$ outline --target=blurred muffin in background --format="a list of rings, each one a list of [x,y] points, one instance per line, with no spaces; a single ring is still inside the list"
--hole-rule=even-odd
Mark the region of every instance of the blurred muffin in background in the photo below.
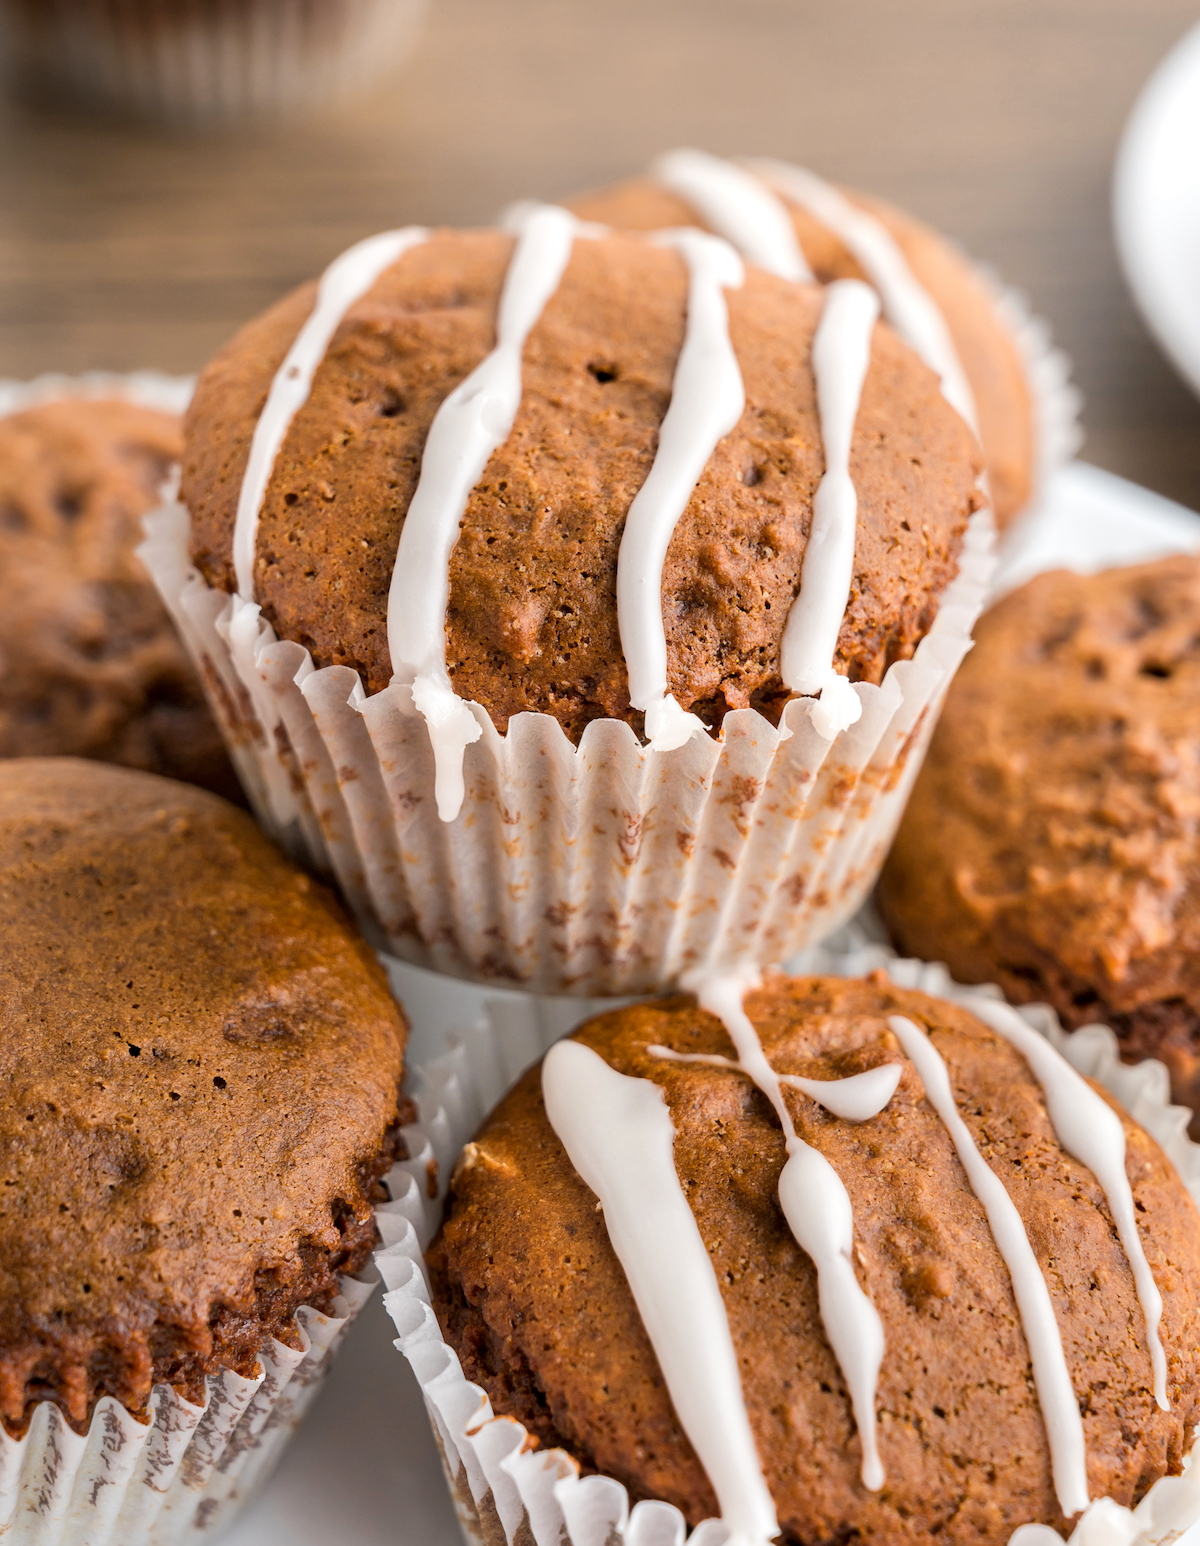
[[[1064,571],[1043,574],[1001,600],[976,624],[976,644],[954,681],[879,884],[878,901],[894,942],[903,953],[944,962],[961,983],[996,982],[1011,1001],[1047,1001],[1070,1027],[1096,1021],[1112,1026],[1125,1059],[1161,1058],[1171,1074],[1172,1099],[1194,1111],[1193,1136],[1200,1134],[1200,636],[1200,556],[1181,555],[1086,576]]]
[[[166,774],[245,802],[193,669],[134,549],[141,539],[141,517],[155,503],[159,486],[182,449],[180,423],[176,416],[117,400],[62,399],[0,418],[0,757],[74,755]]]
[[[279,110],[312,108],[348,95],[392,68],[406,51],[425,9],[425,0],[0,0],[8,69],[29,88],[80,99],[124,113],[177,123],[201,124]]]
[[[882,200],[829,184],[805,169],[774,160],[732,161],[686,148],[658,156],[644,176],[563,201],[583,219],[631,231],[700,224],[731,241],[748,259],[792,279],[814,278],[822,284],[849,277],[866,279],[880,294],[886,319],[941,378],[945,395],[977,432],[983,446],[996,521],[1003,530],[1027,507],[1043,471],[1076,447],[1075,395],[1068,385],[1066,358],[1048,349],[1040,327],[1018,312],[1018,304],[944,236]]]

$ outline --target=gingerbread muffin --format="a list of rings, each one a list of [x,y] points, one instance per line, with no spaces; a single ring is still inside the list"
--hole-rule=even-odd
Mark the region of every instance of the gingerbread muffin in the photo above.
[[[1193,1307],[1200,1284],[1200,1216],[1174,1169],[1152,1140],[1005,1005],[986,1024],[965,1009],[875,977],[863,980],[775,977],[744,997],[736,981],[708,981],[697,1001],[681,996],[606,1013],[554,1047],[500,1104],[458,1162],[444,1224],[429,1253],[435,1310],[445,1338],[500,1417],[516,1418],[542,1446],[561,1446],[580,1467],[617,1478],[631,1495],[675,1504],[691,1526],[718,1515],[739,1541],[799,1544],[861,1537],[889,1546],[931,1538],[1004,1546],[1018,1525],[1040,1522],[1060,1528],[1098,1498],[1133,1508],[1162,1476],[1179,1474],[1200,1408],[1200,1332]]]
[[[575,743],[595,718],[616,718],[643,729],[644,711],[633,705],[618,623],[617,570],[624,520],[654,461],[688,316],[688,270],[678,254],[634,237],[576,241],[568,265],[525,343],[521,403],[511,432],[489,459],[455,526],[445,623],[445,666],[458,697],[479,702],[501,733],[521,711],[549,713]],[[400,544],[434,416],[495,345],[499,301],[515,244],[505,232],[444,232],[414,246],[348,311],[280,448],[259,511],[252,569],[255,598],[278,635],[307,645],[315,665],[349,664],[372,694],[389,686],[398,665],[389,643],[388,602],[395,564],[421,560]],[[708,460],[671,539],[661,579],[669,688],[679,705],[716,729],[729,709],[762,704],[776,720],[789,691],[781,679],[780,645],[801,572],[824,457],[809,353],[823,307],[822,294],[748,267],[743,284],[727,291],[730,335],[747,404]],[[859,503],[853,587],[837,636],[836,667],[851,679],[877,683],[891,662],[912,655],[956,569],[978,464],[972,439],[938,395],[936,380],[884,325],[877,328],[857,419],[852,467]],[[187,416],[182,496],[193,517],[193,560],[210,585],[235,591],[234,534],[251,442],[273,377],[314,304],[307,287],[243,330],[203,372]],[[436,587],[441,577],[430,566],[421,584]]]
[[[1200,1112],[1200,740],[1200,650],[1195,623],[1200,601],[1200,558],[1179,556],[1087,576],[1058,572],[1040,576],[999,602],[978,624],[977,642],[951,692],[880,882],[878,904],[901,952],[945,963],[960,982],[997,982],[1014,1000],[1049,1002],[1069,1026],[1098,1021],[1111,1025],[1128,1060],[1158,1057],[1169,1067],[1174,1099]]]
[[[142,539],[141,517],[158,502],[160,486],[183,449],[179,420],[173,416],[119,400],[53,401],[0,419],[0,757],[60,755],[84,756],[177,777],[241,801],[241,791],[194,671],[135,550]]]
[[[949,397],[980,432],[997,524],[1005,528],[1027,504],[1034,489],[1040,454],[1036,404],[1023,355],[993,287],[955,245],[908,214],[876,198],[829,185],[805,170],[775,161],[730,162],[698,151],[675,151],[658,158],[646,176],[565,201],[582,218],[623,229],[647,231],[695,223],[718,232],[760,263],[774,260],[783,272],[810,274],[824,284],[843,277],[865,278],[882,290],[885,315],[943,376]],[[790,247],[782,223],[795,229]]]
[[[976,443],[928,368],[883,324],[868,286],[801,287],[744,263],[727,243],[700,232],[598,235],[558,207],[527,210],[515,231],[388,232],[344,253],[321,278],[245,329],[203,372],[186,421],[181,522],[163,524],[160,584],[179,618],[208,620],[192,647],[229,686],[230,734],[252,748],[275,783],[262,819],[340,877],[361,916],[394,951],[441,970],[584,994],[652,989],[714,952],[745,958],[728,931],[768,932],[751,954],[770,961],[868,882],[892,827],[892,794],[919,760],[930,709],[961,652],[979,596],[986,545]],[[738,883],[756,892],[741,911],[723,908]],[[187,528],[195,574],[177,589]]]
[[[299,1350],[295,1316],[302,1305],[332,1314],[341,1275],[360,1270],[377,1238],[371,1208],[398,1153],[405,1022],[374,959],[331,896],[281,858],[245,814],[206,792],[157,777],[70,759],[18,759],[0,764],[0,898],[5,946],[0,971],[4,1108],[0,1115],[5,1183],[0,1221],[0,1418],[8,1435],[24,1434],[39,1403],[54,1403],[79,1433],[108,1396],[144,1422],[165,1420],[160,1388],[196,1406],[222,1369],[252,1379],[275,1341]]]

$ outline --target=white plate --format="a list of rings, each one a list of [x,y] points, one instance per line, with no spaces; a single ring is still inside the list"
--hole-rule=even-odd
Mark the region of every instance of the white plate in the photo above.
[[[1125,129],[1117,159],[1114,189],[1115,234],[1122,264],[1140,310],[1166,353],[1193,388],[1200,394],[1200,29],[1197,25],[1176,45],[1143,89]]]
[[[1084,573],[1156,559],[1172,553],[1200,550],[1200,517],[1173,501],[1084,462],[1073,462],[1054,473],[1038,506],[1008,534],[993,587],[994,596],[1016,588],[1037,574],[1062,567]]]
[[[392,1345],[392,1328],[377,1297],[366,1307],[353,1329],[309,1418],[265,1490],[223,1539],[223,1546],[437,1546],[462,1546],[418,1389],[406,1362]],[[998,586],[1006,590],[1043,570],[1061,567],[1089,570],[1200,548],[1200,517],[1133,484],[1085,464],[1075,463],[1056,473],[1038,510],[1010,536]],[[416,1057],[437,1043],[447,1027],[477,1018],[487,1000],[503,1000],[507,1015],[527,1014],[533,1031],[549,1014],[564,1031],[590,1007],[586,1004],[541,1003],[527,996],[458,983],[402,966],[395,976],[415,1022],[413,1046]]]

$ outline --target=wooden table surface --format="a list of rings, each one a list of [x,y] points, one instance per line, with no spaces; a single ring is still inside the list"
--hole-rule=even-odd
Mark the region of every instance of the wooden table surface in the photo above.
[[[417,48],[394,78],[346,113],[187,137],[0,101],[0,377],[95,368],[194,371],[236,326],[366,232],[409,222],[483,222],[514,195],[551,197],[637,171],[654,151],[679,143],[788,157],[902,203],[954,236],[1027,292],[1073,359],[1086,404],[1087,457],[1200,509],[1200,406],[1171,373],[1135,313],[1118,271],[1109,219],[1111,165],[1120,131],[1138,89],[1161,56],[1196,18],[1195,0],[434,0]]]

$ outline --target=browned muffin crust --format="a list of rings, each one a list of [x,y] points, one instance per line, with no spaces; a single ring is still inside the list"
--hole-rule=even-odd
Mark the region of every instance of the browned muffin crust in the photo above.
[[[267,1337],[291,1340],[290,1319],[300,1304],[328,1305],[338,1273],[362,1266],[375,1237],[371,1206],[400,1142],[399,1088],[406,1026],[378,964],[330,894],[285,862],[243,813],[199,789],[146,775],[70,759],[18,759],[0,764],[0,1075],[7,1095],[0,1113],[0,1416],[11,1433],[21,1431],[36,1400],[52,1399],[79,1428],[106,1394],[141,1412],[155,1382],[165,1381],[196,1401],[205,1376],[223,1364],[249,1375]]]
[[[1015,1001],[1049,1001],[1070,1026],[1100,1020],[1114,1027],[1126,1058],[1161,1057],[1171,1070],[1173,1098],[1200,1112],[1200,639],[1200,557],[1180,556],[1085,577],[1062,571],[1041,576],[1001,601],[977,625],[975,647],[957,676],[879,885],[879,905],[901,951],[945,962],[962,982],[997,981]]]
[[[162,481],[183,450],[180,419],[120,400],[59,400],[0,418],[0,757],[62,755],[89,757],[184,779],[245,803],[200,685],[135,549],[142,539],[141,518],[155,504]]]
[[[523,400],[512,434],[492,458],[469,501],[451,564],[446,656],[456,692],[485,706],[500,730],[523,709],[551,713],[576,741],[589,721],[607,715],[638,725],[616,625],[615,574],[624,515],[650,469],[684,331],[687,275],[679,255],[628,235],[577,242],[566,275],[525,346]],[[282,447],[262,511],[255,572],[257,597],[278,634],[308,646],[317,664],[352,665],[374,693],[390,681],[385,605],[399,535],[417,480],[425,437],[439,404],[493,346],[497,301],[512,249],[511,236],[486,232],[445,232],[408,252],[348,314]],[[776,716],[785,697],[778,673],[779,642],[799,576],[823,459],[808,355],[821,293],[748,269],[745,286],[728,294],[732,336],[747,388],[746,414],[712,457],[670,545],[662,582],[671,692],[714,726],[728,709],[754,704]],[[837,664],[855,680],[879,681],[890,662],[910,655],[933,621],[976,499],[977,452],[968,430],[942,400],[932,374],[882,325],[877,332],[851,459],[860,502],[854,583],[839,642]],[[238,492],[253,429],[273,374],[314,301],[308,286],[244,329],[203,373],[186,424],[183,494],[193,516],[193,557],[210,583],[232,589],[231,546]]]
[[[820,1325],[814,1267],[790,1236],[776,1198],[785,1153],[781,1128],[764,1097],[738,1073],[650,1057],[647,1046],[730,1055],[722,1025],[683,996],[605,1014],[575,1034],[616,1069],[662,1087],[675,1129],[675,1165],[713,1262],[740,1362],[749,1416],[787,1546],[863,1539],[889,1546],[929,1540],[1003,1546],[1017,1524],[1059,1519],[1045,1434],[1009,1276],[943,1127],[907,1062],[897,1093],[882,1114],[861,1125],[834,1119],[793,1088],[785,1094],[800,1137],[827,1156],[853,1201],[857,1274],[882,1318],[887,1343],[878,1386],[879,1445],[888,1480],[876,1495],[860,1483],[861,1450],[842,1376]],[[961,1007],[892,986],[880,975],[864,980],[771,977],[745,1004],[774,1068],[826,1080],[904,1058],[885,1017],[899,1012],[924,1025],[947,1064],[962,1117],[1020,1211],[1049,1288],[1085,1426],[1090,1491],[1132,1506],[1160,1476],[1178,1471],[1200,1408],[1200,1328],[1194,1307],[1200,1283],[1200,1217],[1172,1167],[1148,1135],[1122,1116],[1145,1255],[1163,1292],[1170,1412],[1156,1408],[1142,1310],[1104,1198],[1092,1174],[1059,1149],[1038,1087],[1020,1056]],[[716,1512],[716,1498],[678,1422],[594,1197],[574,1171],[545,1114],[537,1068],[505,1098],[464,1153],[453,1180],[447,1220],[430,1253],[437,1318],[469,1377],[486,1389],[497,1412],[519,1418],[543,1444],[560,1444],[585,1465],[618,1477],[635,1495],[674,1502],[692,1524]]]
[[[940,234],[894,206],[854,190],[840,190],[853,203],[879,220],[895,239],[913,273],[941,309],[975,399],[995,517],[1001,529],[1010,523],[1026,504],[1032,492],[1036,460],[1034,405],[1019,351],[975,265]],[[622,229],[643,231],[703,223],[689,203],[648,179],[634,179],[564,201],[579,217]],[[784,197],[809,267],[820,282],[864,277],[860,266],[840,240],[806,210]]]

